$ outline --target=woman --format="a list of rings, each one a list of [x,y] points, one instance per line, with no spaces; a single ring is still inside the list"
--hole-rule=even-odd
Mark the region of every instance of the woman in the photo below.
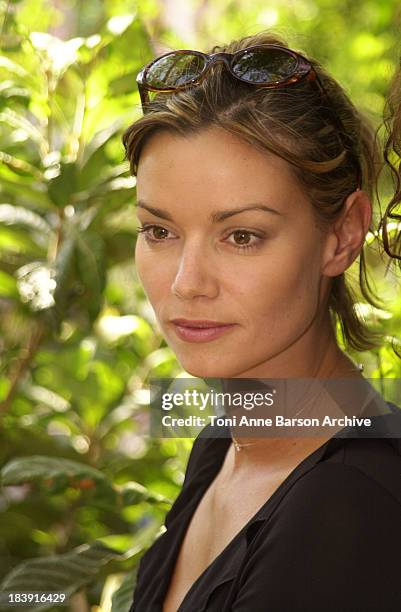
[[[373,131],[336,82],[317,63],[288,49],[282,40],[264,33],[232,43],[212,57],[193,52],[170,53],[143,70],[139,77],[144,116],[127,129],[123,140],[132,171],[137,175],[138,216],[141,226],[136,249],[136,269],[165,337],[185,370],[196,377],[222,377],[227,382],[239,379],[345,379],[360,383],[363,375],[336,342],[337,324],[347,345],[358,350],[370,348],[379,340],[356,315],[353,296],[343,274],[360,255],[360,288],[366,300],[375,303],[366,278],[363,244],[371,223],[371,194],[379,164]],[[401,610],[399,567],[401,544],[401,453],[397,438],[348,439],[332,436],[265,437],[233,436],[225,437],[198,436],[192,448],[181,493],[166,516],[166,530],[141,559],[131,612],[229,612]]]

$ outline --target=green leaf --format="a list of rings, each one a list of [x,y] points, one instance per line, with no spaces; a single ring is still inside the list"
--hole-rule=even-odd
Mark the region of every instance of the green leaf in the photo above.
[[[63,242],[59,250],[57,255],[55,267],[56,271],[56,281],[58,285],[65,283],[71,267],[73,263],[73,257],[75,245],[75,236],[68,236]]]
[[[74,199],[79,202],[84,201],[90,197],[102,194],[107,188],[108,183],[119,178],[127,178],[129,174],[129,165],[127,161],[120,164],[112,165],[108,165],[102,157],[104,169],[100,174],[95,172],[92,175],[86,174],[85,170],[81,170],[79,179],[80,183],[80,190],[76,195]],[[88,166],[92,166],[91,162]],[[94,166],[91,170],[95,170]]]
[[[26,176],[32,177],[40,181],[43,180],[43,176],[41,172],[31,164],[30,164],[24,160],[15,157],[5,152],[0,151],[0,161],[10,168],[10,170],[20,176]]]
[[[18,485],[23,483],[46,479],[47,480],[57,478],[61,476],[74,481],[90,479],[95,482],[103,482],[107,480],[103,473],[90,466],[72,460],[38,455],[24,457],[13,459],[4,466],[0,473],[2,486]]]
[[[41,147],[43,151],[46,150],[48,145],[39,128],[37,127],[30,121],[20,114],[10,109],[4,109],[0,114],[0,123],[4,123],[11,127],[15,128],[24,132],[34,141]]]
[[[82,162],[82,169],[84,172],[86,166],[89,162],[91,158],[99,149],[103,147],[124,127],[125,123],[123,118],[117,118],[111,125],[104,129],[97,132],[85,148],[84,154]]]
[[[130,232],[124,231],[117,231],[105,236],[105,246],[107,254],[107,258],[111,265],[113,265],[133,259],[134,255],[136,240],[136,235]]]
[[[135,70],[123,75],[119,76],[111,81],[109,85],[109,91],[111,96],[117,96],[126,94],[130,94],[136,87],[136,78],[139,71]]]
[[[103,543],[107,546],[113,548],[113,542],[116,542],[117,545],[121,547],[122,543],[122,538],[126,542],[125,544],[126,548],[123,554],[124,559],[134,559],[152,544],[151,543],[165,531],[165,526],[160,524],[159,520],[151,519],[146,525],[131,535],[131,546],[126,536],[127,535],[119,536],[111,535],[98,538],[99,542]]]
[[[39,215],[30,210],[20,206],[12,206],[14,205],[3,203],[5,204],[0,204],[0,223],[12,225],[20,225],[25,226],[38,232],[41,232],[48,236],[52,235],[52,230],[48,223]]]
[[[54,291],[55,309],[56,323],[60,324],[70,304],[71,283],[74,275],[75,249],[75,236],[73,235],[64,239],[57,254],[55,265],[55,275],[56,287]]]
[[[38,591],[43,592],[61,592],[66,594],[66,602],[80,588],[85,585],[90,584],[108,562],[121,556],[118,552],[96,541],[92,544],[87,544],[80,546],[65,554],[55,555],[39,558],[30,559],[19,564],[6,575],[0,586],[0,591],[4,598],[4,592]],[[50,602],[30,604],[19,607],[3,605],[2,609],[17,612],[24,610],[45,610],[55,606]]]
[[[101,307],[102,295],[105,285],[106,278],[105,271],[105,252],[103,239],[100,235],[88,229],[87,231],[79,234],[76,241],[77,259],[77,267],[80,278],[87,291],[86,300],[87,298],[88,311],[94,320],[99,312]]]
[[[2,253],[11,253],[32,258],[36,257],[40,258],[46,255],[46,251],[43,247],[38,245],[33,236],[29,235],[25,230],[20,230],[14,227],[0,226],[0,260],[2,257]]]
[[[18,292],[16,279],[12,276],[1,270],[0,271],[0,296],[4,297],[19,298],[19,292]]]
[[[48,197],[46,186],[43,181],[37,181],[28,176],[22,176],[9,166],[2,164],[0,167],[0,182],[1,190],[4,194],[8,194],[16,199],[16,203],[29,208],[38,207],[48,211],[53,206]]]
[[[135,505],[144,501],[151,503],[164,503],[171,505],[172,501],[161,495],[152,492],[147,489],[143,486],[136,482],[128,482],[121,486],[120,493],[122,497],[124,506]]]
[[[112,598],[112,603],[111,612],[127,612],[132,604],[133,597],[133,593],[136,585],[137,579],[137,571],[127,573],[118,589],[113,593]]]
[[[78,170],[77,165],[73,162],[61,162],[59,175],[50,180],[48,186],[48,191],[50,198],[57,207],[64,207],[70,202],[71,196],[78,190]]]
[[[4,68],[15,75],[20,77],[25,78],[29,77],[29,73],[19,64],[6,57],[4,54],[0,58],[0,68]]]
[[[0,86],[0,100],[1,110],[13,104],[19,103],[26,108],[28,107],[30,99],[30,94],[29,90],[23,87],[20,87],[9,81],[5,81]]]

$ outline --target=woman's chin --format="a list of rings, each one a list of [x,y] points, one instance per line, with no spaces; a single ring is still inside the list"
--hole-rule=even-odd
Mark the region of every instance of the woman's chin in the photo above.
[[[231,378],[237,376],[241,368],[235,368],[229,364],[205,363],[185,363],[184,359],[180,363],[184,370],[190,375],[199,378]]]

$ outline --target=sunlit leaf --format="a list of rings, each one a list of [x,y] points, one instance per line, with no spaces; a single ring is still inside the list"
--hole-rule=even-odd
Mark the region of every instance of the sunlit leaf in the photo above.
[[[0,223],[25,226],[36,231],[42,232],[49,237],[53,234],[52,229],[44,218],[28,209],[24,207],[9,205],[11,204],[0,204]]]
[[[108,562],[119,557],[119,553],[99,542],[95,542],[90,545],[82,545],[64,554],[28,560],[15,567],[3,580],[0,586],[1,593],[8,592],[36,591],[47,592],[61,592],[66,594],[66,600],[82,586],[91,582]],[[2,607],[3,610],[45,610],[54,606],[53,602],[45,602],[21,607],[11,606]]]
[[[131,606],[133,598],[133,594],[136,583],[136,572],[132,571],[127,574],[124,578],[121,584],[117,590],[113,593],[112,600],[112,605],[111,612],[127,612]]]
[[[2,486],[14,485],[29,482],[39,479],[50,479],[62,476],[71,479],[90,479],[96,482],[105,482],[105,477],[103,473],[87,465],[66,459],[60,459],[52,457],[42,456],[31,456],[11,460],[0,471]]]

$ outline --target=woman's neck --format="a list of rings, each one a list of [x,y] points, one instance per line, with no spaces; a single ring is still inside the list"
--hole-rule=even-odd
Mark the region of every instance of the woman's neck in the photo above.
[[[332,384],[336,385],[336,380],[353,379],[364,381],[360,366],[352,362],[336,345],[334,350],[328,351],[315,371],[315,376],[289,377],[277,377],[278,402],[275,409],[279,414],[283,413],[290,417],[307,418],[313,415],[337,414],[341,409],[331,394],[325,392],[324,385],[320,384],[320,379],[333,381]],[[330,439],[341,427],[331,431],[327,430],[317,436],[312,429],[309,437],[306,432],[300,437],[293,436],[273,437],[270,430],[265,436],[256,433],[264,430],[256,429],[250,434],[251,429],[246,427],[231,427],[231,435],[234,441],[232,448],[233,455],[232,464],[233,469],[259,464],[269,465],[272,470],[287,468],[293,464],[297,465],[301,460]],[[225,393],[260,393],[267,390],[271,390],[275,380],[266,376],[266,379],[255,379],[242,381],[238,378],[223,380],[223,388]],[[241,409],[238,414],[254,417],[268,417],[272,410],[266,407],[248,411]],[[285,388],[285,402],[281,392]]]

